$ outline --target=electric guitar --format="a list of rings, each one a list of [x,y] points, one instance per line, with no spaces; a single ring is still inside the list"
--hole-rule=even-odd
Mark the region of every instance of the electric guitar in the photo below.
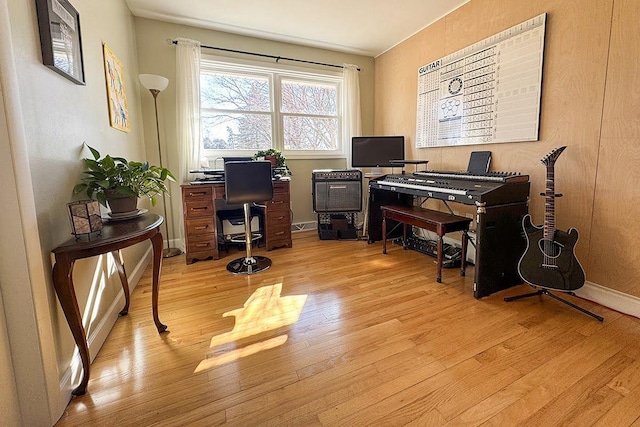
[[[578,231],[572,227],[566,232],[555,229],[555,198],[563,195],[555,194],[554,183],[554,166],[557,159],[567,146],[563,146],[554,150],[540,160],[546,167],[546,192],[540,194],[545,196],[545,214],[543,227],[534,225],[529,214],[525,215],[522,221],[523,229],[526,235],[527,247],[518,264],[518,272],[523,280],[533,286],[570,292],[583,286],[585,279],[585,274],[573,251],[578,240]]]

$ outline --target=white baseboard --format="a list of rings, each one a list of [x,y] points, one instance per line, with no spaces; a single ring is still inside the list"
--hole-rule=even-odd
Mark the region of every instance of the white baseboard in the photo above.
[[[597,303],[601,305],[625,314],[640,318],[640,298],[630,295],[587,281],[583,287],[575,291],[575,294],[580,297]]]
[[[93,361],[106,340],[110,332],[118,318],[120,312],[124,306],[125,300],[124,291],[121,289],[107,311],[107,313],[100,321],[96,327],[87,338],[89,350],[90,360]],[[81,370],[82,364],[79,353],[76,351],[70,365],[66,370],[60,381],[61,401],[64,410],[71,398],[71,391],[77,384],[80,379],[79,374]],[[127,275],[129,285],[130,293],[133,292],[140,280],[146,268],[152,260],[152,248],[150,245],[136,266]],[[74,373],[77,378],[73,378]]]
[[[317,222],[315,221],[308,221],[306,222],[292,223],[291,228],[292,232],[297,232],[317,229]]]
[[[185,252],[185,248],[184,239],[171,239],[173,240],[169,240],[169,245],[170,247],[180,249],[183,253]],[[166,240],[163,240],[163,248],[166,248]]]

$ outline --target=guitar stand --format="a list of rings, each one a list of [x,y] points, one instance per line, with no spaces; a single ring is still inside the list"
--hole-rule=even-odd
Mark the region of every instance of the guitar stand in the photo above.
[[[572,303],[553,294],[548,290],[543,288],[533,292],[504,298],[504,302],[509,302],[529,297],[543,294],[553,298],[560,302],[565,304],[579,311],[592,317],[601,322],[603,322],[604,318],[589,311]],[[576,295],[572,292],[566,292],[570,295]]]

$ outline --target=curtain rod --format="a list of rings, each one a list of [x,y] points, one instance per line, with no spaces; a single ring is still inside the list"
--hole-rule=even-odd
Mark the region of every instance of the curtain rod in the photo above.
[[[253,52],[230,49],[224,48],[205,45],[201,45],[200,47],[203,48],[222,51],[226,52],[250,55],[266,58],[275,59],[276,63],[282,60],[311,64],[329,67],[339,68],[344,69],[345,67],[341,65],[332,64],[298,59],[286,57],[257,53]],[[179,41],[169,39],[168,41],[172,44],[176,45]],[[357,71],[361,71],[359,67],[356,67]]]

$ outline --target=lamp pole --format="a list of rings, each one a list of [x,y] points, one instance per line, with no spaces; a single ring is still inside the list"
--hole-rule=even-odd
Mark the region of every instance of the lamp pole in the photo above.
[[[160,167],[164,167],[162,159],[162,154],[160,138],[158,113],[157,100],[158,94],[168,86],[168,79],[161,76],[158,76],[146,74],[141,74],[139,78],[142,85],[149,90],[153,97],[154,101],[155,120],[156,124],[157,142]],[[180,249],[171,247],[169,240],[166,194],[162,191],[163,206],[165,233],[166,247],[163,251],[163,257],[168,258],[176,256],[182,253]],[[167,190],[171,190],[168,186]]]

